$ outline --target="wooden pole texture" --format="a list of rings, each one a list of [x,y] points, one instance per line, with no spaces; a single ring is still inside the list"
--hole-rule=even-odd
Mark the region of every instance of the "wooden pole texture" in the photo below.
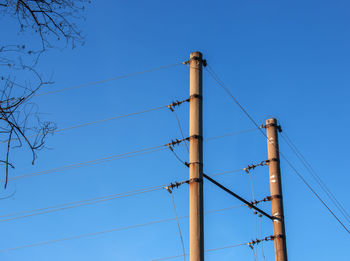
[[[202,54],[198,52],[191,53],[189,62],[190,68],[190,119],[189,132],[190,136],[189,145],[189,172],[190,182],[189,186],[190,214],[190,261],[204,261],[204,224],[203,213],[203,149],[202,126],[202,71],[203,65]]]
[[[280,168],[279,146],[278,139],[278,129],[277,120],[273,118],[266,120],[267,144],[268,148],[269,170],[270,185],[272,216],[278,218],[273,221],[273,234],[274,238],[275,260],[278,261],[287,261],[286,239],[285,232],[284,215],[282,195],[281,175]]]

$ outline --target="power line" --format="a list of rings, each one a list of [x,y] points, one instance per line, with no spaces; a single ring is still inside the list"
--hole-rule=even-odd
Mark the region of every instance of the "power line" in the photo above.
[[[209,141],[222,138],[228,137],[250,132],[258,130],[255,128],[251,128],[249,129],[241,130],[225,134],[217,136],[215,136],[204,138],[204,141]]]
[[[109,156],[92,160],[88,161],[71,164],[57,167],[52,169],[36,172],[31,173],[13,177],[9,178],[9,180],[17,180],[25,178],[44,175],[57,172],[59,171],[78,168],[88,166],[100,164],[111,161],[128,158],[136,156],[143,155],[163,150],[167,149],[165,145],[162,145],[158,146],[150,147],[130,152],[119,154]]]
[[[262,221],[261,217],[263,216],[259,215],[260,221],[260,237],[262,237],[262,227],[263,229]],[[263,246],[263,242],[261,242],[261,249],[262,255],[264,260],[266,261],[266,259]]]
[[[83,234],[57,239],[45,241],[40,242],[31,244],[24,245],[10,248],[0,249],[0,253],[18,250],[26,248],[36,247],[39,246],[51,244],[64,241],[89,237],[100,235],[108,233],[114,232],[131,229],[147,226],[155,224],[164,223],[176,220],[176,218],[170,218],[166,219],[156,220],[140,224],[133,225],[116,228],[111,229],[97,232]],[[213,210],[205,212],[205,214],[215,213],[233,209],[238,208],[243,206],[245,205],[237,205],[231,207]],[[188,216],[180,216],[179,219],[183,219],[188,218]]]
[[[172,191],[168,189],[169,192],[172,200],[173,210],[174,208],[174,213],[176,220],[178,228],[180,239],[181,244],[183,253],[184,261],[186,261],[186,259],[185,248],[182,234],[181,229],[180,223],[177,213],[175,202],[174,195],[173,196]]]
[[[84,200],[76,201],[39,208],[30,210],[11,213],[10,214],[0,215],[0,223],[3,222],[34,216],[49,213],[56,212],[62,210],[83,206],[98,203],[115,199],[127,197],[149,192],[151,192],[162,189],[167,185],[156,185],[158,186],[147,187],[135,190],[119,193],[102,196],[97,197]],[[231,173],[244,171],[244,168],[242,169],[229,170],[224,172],[219,172],[211,174],[210,176],[214,176],[223,175]],[[13,216],[15,218],[9,218]]]
[[[254,203],[255,201],[255,196],[254,185],[252,177],[250,172],[248,170],[248,174],[251,187],[252,199]],[[254,221],[255,241],[257,238],[257,212],[255,211],[253,211],[254,215]],[[254,259],[257,261],[258,261],[257,253],[257,249],[252,249],[254,255]]]
[[[283,139],[304,166],[321,188],[331,200],[333,203],[338,209],[342,214],[347,221],[350,222],[350,217],[349,215],[342,205],[337,199],[334,194],[333,194],[322,180],[321,178],[317,173],[312,166],[307,160],[305,157],[291,140],[286,133],[282,134],[281,133],[282,140]]]
[[[80,124],[63,128],[59,129],[56,130],[52,132],[53,134],[56,133],[62,132],[68,130],[84,127],[92,125],[109,121],[122,118],[133,116],[146,113],[155,111],[160,110],[165,108],[169,108],[170,105],[166,105],[157,107],[150,108],[148,109],[122,115],[117,115],[113,117],[103,119],[85,123]],[[29,138],[39,136],[37,135],[31,135],[27,137]],[[7,140],[3,141],[0,141],[0,143],[6,143],[9,141]],[[187,101],[188,100],[183,100],[185,101],[180,101],[179,104],[180,104]],[[19,140],[17,139],[11,139],[14,140]]]
[[[327,209],[338,222],[350,235],[350,230],[345,226],[337,216],[328,206],[316,192],[308,183],[292,164],[289,160],[280,153],[281,155],[287,163],[294,171],[297,175],[309,189],[319,200]]]
[[[151,72],[157,71],[174,67],[183,64],[183,62],[179,63],[176,63],[157,67],[145,70],[127,74],[122,75],[102,80],[89,82],[87,83],[74,86],[46,92],[34,95],[33,97],[37,97],[52,94],[61,92],[69,90],[81,88],[95,85],[104,83],[121,79],[128,78],[139,75]]]
[[[118,228],[96,232],[77,235],[58,239],[39,242],[37,243],[29,244],[16,247],[9,248],[3,249],[0,250],[0,253],[6,252],[23,249],[26,248],[34,247],[51,244],[59,242],[67,241],[68,240],[77,239],[95,236],[104,234],[114,232],[131,229],[156,224],[167,222],[174,220],[176,218],[168,218],[170,219],[165,219],[148,222],[146,223],[129,226],[122,227]]]
[[[238,247],[247,245],[250,243],[240,243],[242,244],[238,244],[226,246],[210,249],[204,250],[204,252],[212,252],[226,249]],[[161,257],[163,258],[152,259],[152,261],[156,261],[167,260],[178,258],[183,256],[181,255],[174,255],[176,256]],[[188,255],[187,253],[186,255]]]
[[[161,107],[157,107],[141,111],[127,114],[123,115],[119,115],[109,118],[98,120],[77,125],[64,128],[58,129],[52,132],[52,134],[62,132],[68,130],[84,127],[91,125],[105,122],[117,119],[128,117],[136,115],[145,113],[162,109],[168,107],[166,106],[159,106]],[[39,135],[31,135],[27,137],[30,138],[38,136]],[[6,143],[9,141],[7,140],[3,141],[0,141],[0,143]],[[17,139],[11,139],[14,140],[19,140]]]
[[[70,164],[57,167],[52,169],[40,171],[12,177],[9,178],[9,181],[13,180],[17,180],[25,178],[44,175],[58,172],[64,170],[72,169],[100,164],[116,160],[134,157],[135,156],[143,155],[159,151],[164,150],[168,147],[168,144],[163,144],[165,145],[156,146],[142,149],[126,153],[113,155],[102,158],[95,159],[88,161]],[[243,132],[239,131],[238,132],[226,134],[218,136],[206,138],[209,140],[212,140],[221,137],[225,137],[235,135]],[[232,170],[221,173],[217,173],[213,175],[222,175],[233,172],[237,172],[243,169],[239,169],[237,170]],[[175,151],[171,151],[176,155],[179,160],[182,160],[178,156]],[[186,140],[187,139],[182,139],[181,142]]]
[[[215,173],[211,174],[209,175],[213,177],[216,176],[225,175],[227,174],[241,172],[245,170],[243,169],[235,169],[231,170],[220,172]]]
[[[126,192],[114,194],[83,200],[72,202],[42,208],[31,210],[13,213],[1,216],[0,223],[30,217],[39,215],[44,214],[56,212],[60,211],[88,205],[99,203],[116,199],[128,197],[146,193],[162,190],[166,185],[160,185],[158,186],[154,186]]]
[[[173,114],[174,113],[179,129],[180,132],[183,139],[185,139],[184,136],[184,132],[183,132],[180,120],[175,110],[172,110]],[[188,152],[189,152],[189,148],[187,142],[185,141],[184,143]]]
[[[219,78],[212,68],[209,65],[205,68],[212,77],[224,90],[232,99],[239,107],[261,133],[267,140],[267,137],[255,120],[253,118],[244,108],[233,95],[231,92]],[[303,177],[290,161],[287,158],[283,153],[279,152],[281,156],[294,171],[301,180],[316,197],[326,208],[342,227],[349,233],[350,233],[349,229],[345,226],[337,216],[330,208],[322,199],[318,194],[311,186]]]
[[[260,127],[252,117],[244,108],[239,102],[233,95],[230,91],[220,79],[208,63],[207,67],[205,67],[207,71],[212,77],[223,89],[232,99],[244,113],[250,120],[255,126],[258,129],[265,135],[265,134],[261,129]]]

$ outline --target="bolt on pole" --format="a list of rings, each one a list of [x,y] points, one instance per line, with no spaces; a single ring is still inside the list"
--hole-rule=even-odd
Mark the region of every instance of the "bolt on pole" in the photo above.
[[[283,207],[282,188],[281,182],[280,161],[279,153],[278,132],[279,127],[278,127],[276,118],[273,118],[266,120],[267,144],[268,149],[269,169],[270,188],[271,198],[272,216],[280,219],[273,220],[273,234],[274,238],[275,260],[278,261],[287,261],[286,238],[285,234],[284,213]]]
[[[189,203],[190,211],[189,209],[190,216],[189,220],[190,224],[190,261],[204,261],[204,230],[203,207],[203,149],[202,126],[202,71],[203,65],[202,54],[199,52],[194,52],[190,54],[189,66],[190,64],[190,116],[189,133],[190,137],[189,142],[189,176],[190,180],[189,189]]]

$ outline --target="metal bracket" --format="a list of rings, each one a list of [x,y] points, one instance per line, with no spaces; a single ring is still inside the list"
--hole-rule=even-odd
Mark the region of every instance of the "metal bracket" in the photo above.
[[[203,137],[199,135],[193,135],[191,137],[190,135],[187,139],[189,142],[192,138],[193,139],[203,140]]]
[[[267,160],[266,161],[267,165],[271,162],[273,161],[277,162],[280,160],[276,158],[272,158]]]
[[[273,195],[266,197],[271,201],[273,199],[277,198],[278,199],[282,199],[282,196],[280,195]]]
[[[197,98],[202,100],[203,98],[203,96],[199,94],[195,94],[191,95],[189,99],[191,100],[192,99]]]
[[[199,183],[204,181],[203,180],[202,178],[193,178],[188,180],[188,184],[190,184],[195,182]]]
[[[266,129],[271,126],[275,126],[280,133],[282,132],[282,130],[281,125],[278,125],[274,123],[271,123],[264,125],[263,124],[259,127],[264,128]]]
[[[195,164],[202,165],[204,164],[200,162],[185,162],[185,165],[189,168],[191,164]]]

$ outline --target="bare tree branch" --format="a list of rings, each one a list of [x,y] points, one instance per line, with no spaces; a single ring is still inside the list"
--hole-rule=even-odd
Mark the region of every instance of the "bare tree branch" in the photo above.
[[[56,125],[48,121],[42,121],[38,112],[36,104],[29,102],[35,93],[42,87],[52,83],[52,81],[45,81],[36,68],[40,57],[47,50],[51,48],[58,47],[63,43],[65,48],[70,44],[73,48],[77,43],[83,44],[84,38],[77,26],[76,22],[81,20],[85,5],[91,2],[88,0],[0,0],[0,15],[15,18],[19,25],[19,32],[31,32],[38,36],[38,42],[39,46],[32,45],[28,47],[28,43],[24,44],[7,44],[0,48],[0,137],[3,137],[7,144],[5,156],[0,158],[0,164],[5,164],[5,189],[8,182],[9,169],[14,168],[14,164],[10,162],[10,154],[11,150],[25,146],[31,151],[33,165],[37,156],[37,151],[44,148],[46,135],[52,134],[56,128]]]

